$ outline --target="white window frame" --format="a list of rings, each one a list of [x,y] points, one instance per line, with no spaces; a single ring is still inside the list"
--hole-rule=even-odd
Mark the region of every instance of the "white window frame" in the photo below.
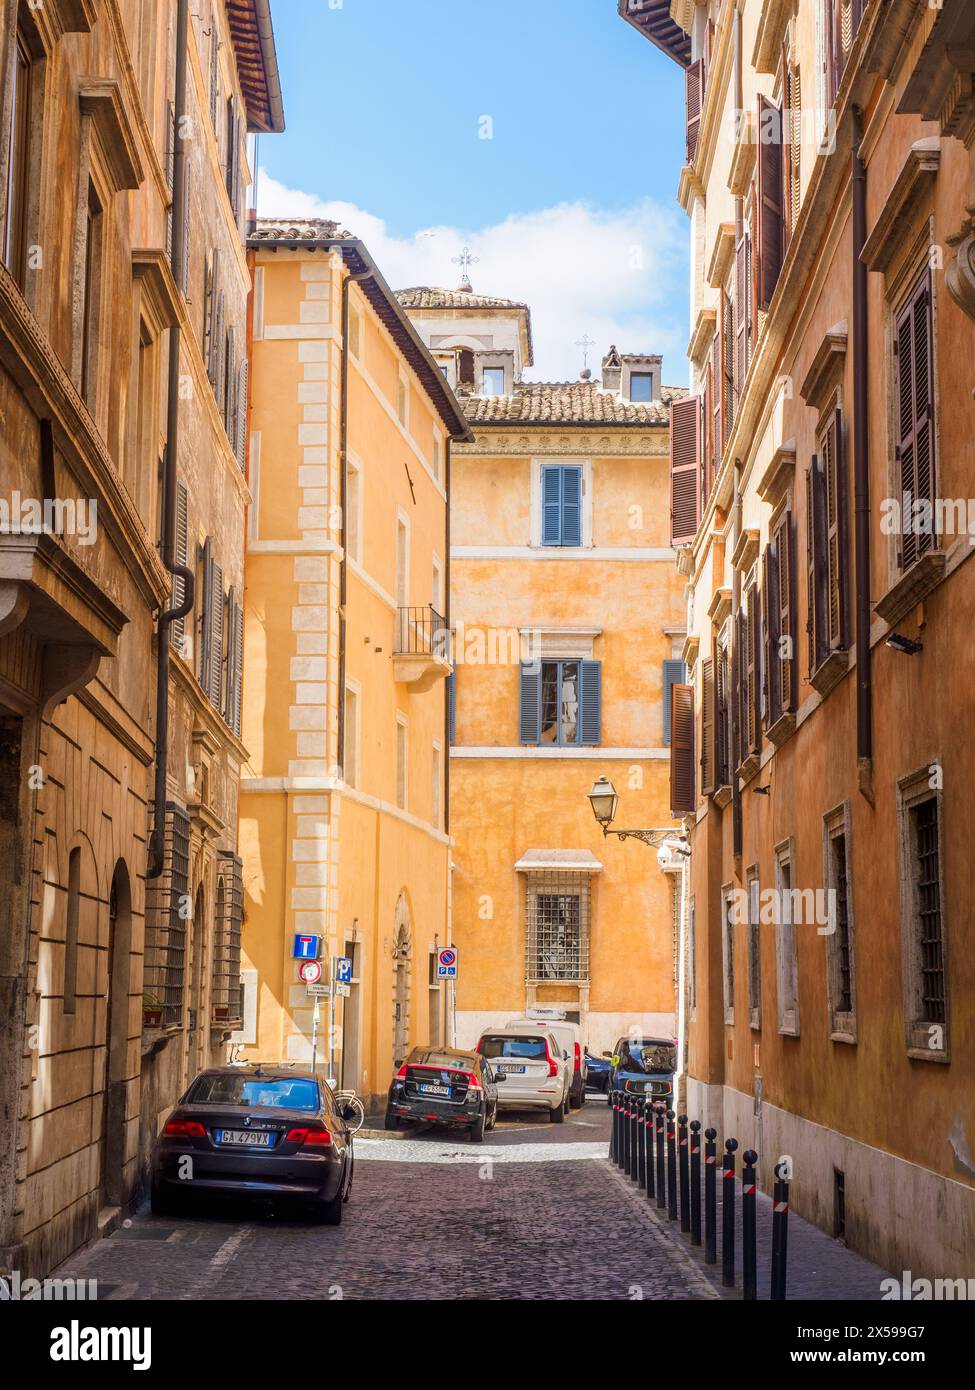
[[[542,468],[547,465],[582,466],[582,544],[580,549],[593,548],[592,489],[592,459],[587,457],[560,456],[544,458],[533,458],[531,462],[530,531],[530,546],[554,556],[572,554],[574,548],[542,546]]]

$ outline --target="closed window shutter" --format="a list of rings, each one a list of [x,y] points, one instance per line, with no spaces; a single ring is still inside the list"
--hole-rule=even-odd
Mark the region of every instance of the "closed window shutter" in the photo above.
[[[827,586],[826,629],[828,649],[832,651],[845,649],[849,646],[847,506],[847,496],[843,422],[842,412],[837,408],[820,440],[825,490],[825,525]]]
[[[176,132],[176,122],[175,109],[172,102],[167,102],[166,135],[165,162],[167,187],[171,196],[174,190]],[[166,246],[167,255],[171,264],[172,258],[174,229],[173,225],[172,202],[167,211]]]
[[[693,541],[699,522],[700,472],[700,397],[693,396],[672,402],[670,416],[671,539],[672,545],[688,544]]]
[[[715,691],[713,658],[709,657],[701,661],[701,753],[700,757],[701,775],[701,791],[703,796],[713,795],[716,786],[715,778],[714,740],[715,728]]]
[[[735,620],[735,643],[733,653],[734,709],[733,754],[736,767],[740,766],[748,752],[748,643],[747,618],[744,608],[739,608]]]
[[[753,584],[749,592],[747,641],[748,647],[748,691],[747,736],[749,752],[759,752],[761,747],[761,682],[762,674],[760,601],[757,587]]]
[[[216,709],[220,710],[223,685],[225,606],[222,567],[214,561],[212,568],[211,592],[212,612],[209,628],[211,647],[209,695],[211,702]]]
[[[790,142],[789,151],[791,204],[790,209],[790,226],[793,232],[797,224],[801,208],[801,160],[802,114],[801,78],[799,66],[795,65],[791,70],[790,91]]]
[[[214,389],[218,405],[223,408],[225,402],[226,382],[226,353],[225,322],[225,295],[222,290],[218,292],[214,328],[214,340],[215,374]]]
[[[740,400],[748,367],[747,345],[749,310],[749,296],[746,237],[742,199],[738,198],[736,202],[736,230],[734,292],[734,328],[735,346],[734,369],[734,389],[736,400]]]
[[[211,539],[207,536],[203,549],[203,593],[199,621],[199,655],[198,672],[200,685],[207,694],[211,688],[211,675],[212,641],[211,636],[213,604],[213,560]]]
[[[456,670],[453,670],[448,680],[449,720],[449,741],[452,746],[456,743]]]
[[[665,746],[669,746],[671,741],[671,689],[674,684],[686,682],[686,667],[682,659],[668,659],[663,662],[663,741]]]
[[[186,566],[187,561],[188,539],[188,496],[185,484],[177,479],[176,488],[174,555],[175,563]],[[178,618],[170,626],[170,643],[180,656],[184,651],[186,622],[185,618]],[[174,606],[181,606],[185,599],[186,587],[185,580],[179,576],[174,576],[172,594]]]
[[[898,361],[898,437],[896,454],[899,470],[903,516],[901,543],[901,568],[906,570],[932,546],[933,536],[915,525],[912,513],[916,503],[933,501],[934,461],[933,355],[930,277],[926,272],[899,316],[896,327],[896,349]]]
[[[779,611],[777,598],[779,586],[778,538],[769,543],[763,555],[763,591],[766,599],[763,616],[765,659],[764,663],[767,719],[769,725],[775,723],[782,711],[781,698],[780,671],[778,659],[779,641]]]
[[[710,494],[713,478],[713,455],[711,425],[711,366],[709,362],[705,370],[702,395],[701,420],[700,426],[703,456],[701,470],[701,515],[706,505]]]
[[[601,738],[601,661],[583,660],[580,664],[580,743],[584,745],[599,745]]]
[[[561,545],[562,493],[562,469],[556,465],[545,465],[542,469],[542,545]]]
[[[218,307],[219,249],[214,247],[211,254],[207,308],[206,356],[208,376],[212,386],[216,389],[219,368],[218,333],[217,317]]]
[[[782,116],[781,109],[760,95],[758,117],[758,211],[757,246],[758,266],[757,283],[758,309],[767,311],[771,303],[782,267],[783,251],[783,175]]]
[[[704,64],[702,59],[698,59],[689,66],[685,75],[686,107],[686,157],[688,165],[693,163],[697,152],[704,95]]]
[[[540,741],[541,666],[539,662],[522,662],[520,668],[519,742],[526,745],[537,745]]]
[[[219,102],[219,86],[218,63],[219,39],[217,31],[216,14],[212,13],[211,19],[210,67],[209,82],[209,108],[211,124],[216,135],[217,129]]]
[[[735,335],[732,296],[724,291],[721,297],[722,329],[723,391],[721,448],[723,453],[729,439],[737,409],[737,393],[735,383]]]
[[[582,467],[573,466],[561,468],[562,482],[562,499],[561,544],[565,546],[580,546],[582,542]]]
[[[192,186],[192,166],[189,160],[184,160],[183,171],[184,182],[181,239],[180,287],[184,296],[187,296],[189,287],[189,261]]]
[[[787,510],[777,531],[776,550],[778,589],[778,628],[779,648],[776,658],[780,704],[780,712],[794,713],[797,707],[798,691],[796,652],[796,626],[795,622],[796,596],[794,527],[792,512]]]
[[[712,458],[711,463],[711,486],[719,469],[723,453],[722,433],[723,395],[721,384],[722,374],[721,330],[720,321],[712,341],[711,362],[712,409],[711,434]]]
[[[718,788],[730,783],[729,762],[730,729],[729,724],[729,666],[727,646],[714,642],[715,703],[715,781]]]
[[[246,356],[239,365],[235,407],[234,444],[238,464],[242,472],[246,472],[247,421],[249,381],[249,365]]]
[[[232,653],[233,661],[233,687],[234,691],[233,708],[233,731],[240,738],[242,726],[242,688],[244,632],[242,604],[236,603],[235,608],[234,633],[235,637]]]
[[[671,725],[672,731],[671,754],[671,811],[674,816],[693,814],[696,809],[696,772],[694,740],[695,723],[693,686],[680,683],[672,686],[672,702]]]
[[[228,591],[226,606],[227,636],[227,644],[228,662],[232,663],[236,649],[236,629],[237,609],[234,591],[232,586]],[[235,683],[232,677],[232,673],[228,673],[228,678],[225,683],[222,713],[227,724],[233,729],[234,719]]]

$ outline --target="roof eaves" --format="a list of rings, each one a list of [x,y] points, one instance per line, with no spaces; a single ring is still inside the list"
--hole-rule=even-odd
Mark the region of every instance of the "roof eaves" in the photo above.
[[[639,33],[684,69],[691,65],[691,38],[671,17],[671,0],[618,0],[618,15]]]
[[[285,128],[284,105],[270,9],[270,0],[226,0],[226,8],[237,69],[248,117],[247,128],[251,133],[281,133]]]

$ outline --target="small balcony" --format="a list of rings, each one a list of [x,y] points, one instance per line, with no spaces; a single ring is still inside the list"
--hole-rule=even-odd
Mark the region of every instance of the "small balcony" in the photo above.
[[[450,634],[443,616],[430,606],[420,607],[400,607],[397,611],[397,619],[393,658],[394,681],[411,686],[414,694],[430,690],[438,680],[448,677],[451,673],[450,648]]]

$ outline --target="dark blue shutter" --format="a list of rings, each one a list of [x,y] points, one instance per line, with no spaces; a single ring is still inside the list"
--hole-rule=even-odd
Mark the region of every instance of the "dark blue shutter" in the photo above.
[[[562,511],[561,542],[562,546],[581,546],[582,542],[581,520],[582,514],[582,468],[577,466],[562,467]]]
[[[537,745],[540,741],[541,662],[521,662],[520,676],[519,743]]]
[[[542,527],[541,544],[556,546],[562,543],[561,529],[562,513],[562,468],[556,465],[542,467]]]
[[[449,741],[452,746],[456,743],[456,670],[453,670],[448,680],[449,722]]]
[[[663,663],[663,739],[665,747],[671,744],[671,710],[672,702],[671,689],[674,684],[683,684],[686,680],[686,674],[685,663],[679,659],[667,659]]]
[[[580,661],[580,703],[581,745],[599,745],[601,737],[601,661]]]

